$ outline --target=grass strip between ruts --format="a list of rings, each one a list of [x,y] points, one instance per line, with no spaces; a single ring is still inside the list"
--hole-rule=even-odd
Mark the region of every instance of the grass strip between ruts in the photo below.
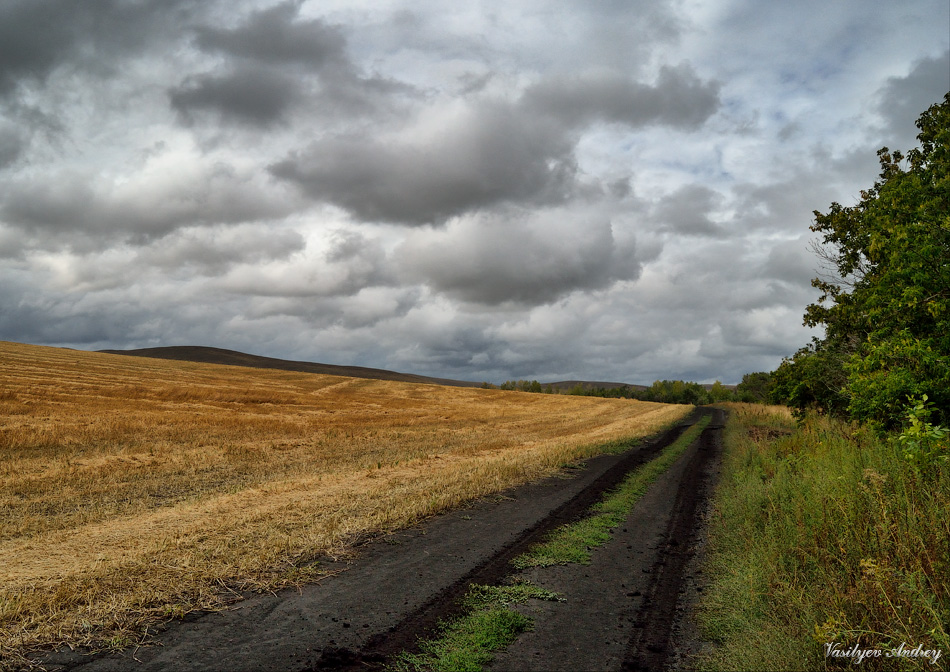
[[[443,626],[438,637],[420,642],[420,653],[413,654],[404,652],[396,656],[389,669],[398,672],[477,672],[492,659],[493,653],[510,645],[520,633],[532,628],[532,619],[508,608],[511,604],[525,603],[529,598],[562,601],[558,595],[524,581],[505,586],[472,585],[462,604],[463,615]],[[605,544],[610,538],[609,531],[621,524],[650,485],[675,462],[698,437],[711,419],[707,414],[657,457],[634,472],[590,510],[592,515],[580,521],[560,527],[546,540],[514,560],[512,564],[519,569],[572,563],[589,564],[591,548]]]
[[[431,671],[436,672],[477,672],[490,661],[494,652],[507,646],[523,631],[530,629],[532,621],[529,617],[509,609],[510,604],[524,603],[528,599],[561,600],[557,594],[538,587],[528,582],[519,582],[512,585],[500,586],[471,585],[463,604],[465,615],[443,626],[440,637],[423,641],[418,654],[400,653],[388,669],[400,672]]]
[[[513,560],[512,564],[519,569],[576,563],[589,564],[591,560],[591,549],[604,544],[610,539],[610,531],[621,523],[629,514],[633,506],[644,494],[649,486],[675,462],[680,456],[698,437],[712,418],[707,415],[690,428],[656,458],[636,470],[625,479],[621,485],[609,493],[598,503],[591,508],[591,515],[574,523],[564,525],[553,531],[547,539]]]

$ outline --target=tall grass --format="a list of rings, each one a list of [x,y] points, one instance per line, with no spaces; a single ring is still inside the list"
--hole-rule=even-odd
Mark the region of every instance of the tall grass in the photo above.
[[[700,664],[706,670],[786,669],[791,670],[853,669],[854,657],[827,657],[828,646],[842,650],[881,650],[881,658],[864,658],[860,670],[940,669],[950,657],[950,474],[945,467],[917,475],[893,443],[878,438],[860,426],[811,415],[797,428],[785,409],[766,409],[736,404],[725,429],[724,467],[711,526],[711,552],[705,572],[714,579],[701,604],[701,624],[707,637],[719,645]],[[887,657],[888,653],[901,646],[943,651],[936,667],[930,658]]]

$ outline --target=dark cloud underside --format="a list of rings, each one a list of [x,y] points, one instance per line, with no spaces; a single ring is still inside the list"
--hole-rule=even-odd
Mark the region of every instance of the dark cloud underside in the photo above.
[[[297,19],[301,2],[284,2],[273,7],[252,13],[245,24],[233,29],[225,29],[212,26],[203,26],[196,29],[198,46],[207,51],[218,51],[237,57],[275,64],[295,63],[318,68],[330,63],[346,64],[346,40],[338,27],[328,25],[319,19],[301,21]]]
[[[299,99],[300,83],[286,76],[268,69],[251,66],[243,66],[222,75],[200,75],[187,78],[181,85],[169,91],[171,106],[178,111],[186,122],[190,124],[194,112],[213,111],[223,119],[255,125],[268,126],[282,119],[290,106]]]

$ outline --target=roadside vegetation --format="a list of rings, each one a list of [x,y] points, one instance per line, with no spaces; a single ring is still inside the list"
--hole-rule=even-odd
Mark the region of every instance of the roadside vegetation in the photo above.
[[[897,436],[881,438],[863,425],[809,413],[798,424],[786,408],[731,404],[726,430],[723,471],[711,521],[709,559],[704,573],[713,580],[703,595],[700,620],[706,636],[717,646],[699,665],[704,670],[790,669],[802,670],[854,669],[855,657],[825,657],[829,646],[841,651],[879,649],[883,657],[863,660],[861,670],[941,669],[950,656],[950,466],[937,460],[917,469]],[[936,666],[929,657],[887,658],[886,654],[904,644],[906,649],[941,650],[943,657]]]
[[[822,292],[819,301],[806,308],[805,324],[824,328],[825,335],[783,362],[773,376],[772,399],[803,411],[812,409],[865,422],[881,432],[900,428],[905,421],[905,407],[926,395],[933,404],[934,422],[939,425],[950,425],[950,92],[941,103],[933,105],[918,120],[920,146],[904,154],[884,148],[878,152],[881,175],[871,188],[861,192],[861,200],[849,208],[833,202],[827,213],[815,212],[816,221],[811,230],[823,236],[814,248],[824,268],[812,284]]]
[[[920,147],[904,153],[880,149],[881,176],[853,207],[833,203],[827,213],[816,212],[812,230],[823,235],[814,247],[824,271],[812,284],[822,292],[819,302],[806,307],[805,324],[824,327],[824,335],[786,360],[769,378],[769,398],[792,408],[735,406],[726,428],[723,476],[715,501],[707,575],[714,579],[701,604],[702,627],[718,647],[700,663],[707,670],[784,669],[851,669],[859,663],[863,670],[945,669],[950,654],[950,396],[950,92],[918,118]]]
[[[244,590],[268,590],[320,579],[319,557],[342,555],[360,538],[402,527],[470,500],[552,474],[564,466],[611,449],[615,442],[656,433],[683,418],[690,408],[624,401],[533,395],[128,357],[0,342],[0,542],[0,667],[21,668],[27,651],[58,644],[117,649],[140,642],[149,624],[200,609],[220,608]]]

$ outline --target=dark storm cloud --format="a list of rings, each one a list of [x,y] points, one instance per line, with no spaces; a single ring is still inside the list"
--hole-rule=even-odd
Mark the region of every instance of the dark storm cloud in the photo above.
[[[368,289],[389,287],[396,284],[390,261],[380,241],[369,238],[355,231],[341,230],[331,234],[328,247],[318,256],[300,257],[279,268],[240,268],[223,277],[218,285],[230,292],[243,295],[267,297],[284,297],[298,314],[306,303],[298,299],[311,299],[316,297],[342,299],[355,296]]]
[[[291,104],[299,99],[300,82],[273,70],[252,66],[241,66],[223,75],[200,75],[187,77],[181,85],[169,91],[169,97],[172,107],[177,110],[186,124],[193,121],[193,111],[213,111],[218,113],[222,119],[255,125],[267,126],[281,119]]]
[[[343,30],[319,19],[303,20],[298,19],[301,2],[282,3],[250,14],[244,23],[234,28],[221,28],[211,25],[195,27],[195,45],[204,52],[224,56],[226,64],[216,70],[186,77],[178,86],[168,90],[170,103],[186,124],[194,123],[194,112],[215,112],[222,121],[265,127],[286,119],[287,113],[296,104],[306,104],[309,114],[349,115],[370,113],[383,106],[390,95],[410,92],[411,88],[397,82],[378,77],[364,76],[350,59]]]
[[[159,39],[168,27],[183,19],[188,13],[188,3],[175,0],[161,3],[125,2],[118,0],[87,0],[80,2],[69,0],[15,0],[0,4],[0,94],[9,92],[24,78],[42,82],[56,68],[63,64],[82,65],[108,73],[115,69],[114,57],[133,52],[141,51],[144,45]]]
[[[275,176],[298,184],[310,196],[334,204],[362,220],[417,224],[440,223],[449,217],[470,210],[506,202],[550,203],[563,201],[573,188],[575,168],[570,141],[555,127],[517,114],[507,106],[484,104],[455,115],[438,130],[419,129],[412,137],[387,140],[363,136],[333,137],[317,141],[306,150],[270,167]]]
[[[42,236],[48,249],[59,249],[65,245],[96,248],[126,242],[145,244],[182,227],[246,222],[288,215],[296,205],[293,199],[279,193],[269,193],[246,175],[240,175],[224,164],[172,176],[164,175],[121,184],[110,184],[76,172],[54,174],[12,181],[0,192],[0,219],[11,226],[24,229],[34,236]]]
[[[677,128],[695,128],[703,124],[719,107],[719,83],[702,81],[688,65],[676,67],[663,66],[654,86],[637,82],[622,74],[611,72],[559,77],[544,81],[528,89],[521,103],[532,115],[554,115],[573,127],[585,125],[595,121],[624,124],[633,127],[660,124]]]
[[[231,29],[204,26],[197,28],[197,45],[207,51],[220,51],[233,56],[271,63],[294,63],[317,67],[333,63],[348,67],[345,38],[338,27],[328,25],[321,20],[296,21],[301,1],[279,3],[273,7],[252,13],[244,25]]]
[[[134,263],[146,267],[167,270],[184,268],[206,276],[220,275],[236,264],[252,264],[285,259],[294,253],[303,251],[307,243],[297,231],[262,226],[240,224],[205,228],[194,227],[177,231],[156,241],[153,245],[142,249],[135,257]]]
[[[639,277],[641,266],[632,243],[621,245],[614,237],[611,225],[607,222],[577,221],[568,213],[535,214],[529,222],[516,217],[475,218],[454,223],[445,231],[422,232],[399,251],[398,260],[407,276],[424,282],[436,291],[464,301],[488,305],[511,303],[533,305],[549,303],[575,291],[587,291],[606,288],[618,281]]]
[[[25,144],[22,138],[14,128],[0,126],[0,170],[2,170],[15,162],[21,155],[25,148]]]
[[[506,203],[542,205],[561,202],[577,193],[575,147],[582,127],[596,121],[610,121],[634,127],[656,124],[693,128],[704,121],[718,108],[718,84],[701,82],[688,68],[664,68],[655,86],[639,84],[619,76],[583,77],[545,82],[530,88],[516,104],[480,102],[450,113],[448,121],[432,131],[417,127],[412,135],[390,140],[361,136],[328,137],[270,167],[275,176],[296,183],[313,198],[335,204],[361,220],[411,224],[440,224],[453,215]]]
[[[892,149],[905,150],[917,145],[915,140],[917,132],[913,124],[921,113],[935,103],[941,102],[943,97],[950,89],[950,51],[945,51],[942,55],[935,58],[926,58],[917,62],[906,77],[891,77],[877,93],[878,111],[885,120],[887,137],[884,143]]]
[[[650,218],[659,225],[660,230],[681,235],[711,237],[723,237],[726,233],[722,226],[712,221],[710,215],[721,203],[723,199],[717,192],[700,185],[687,185],[664,197],[655,205]]]
[[[808,235],[797,239],[776,243],[770,250],[764,263],[755,275],[762,278],[774,278],[798,287],[807,287],[810,283],[811,279],[817,275],[818,260],[812,251],[808,242]]]

